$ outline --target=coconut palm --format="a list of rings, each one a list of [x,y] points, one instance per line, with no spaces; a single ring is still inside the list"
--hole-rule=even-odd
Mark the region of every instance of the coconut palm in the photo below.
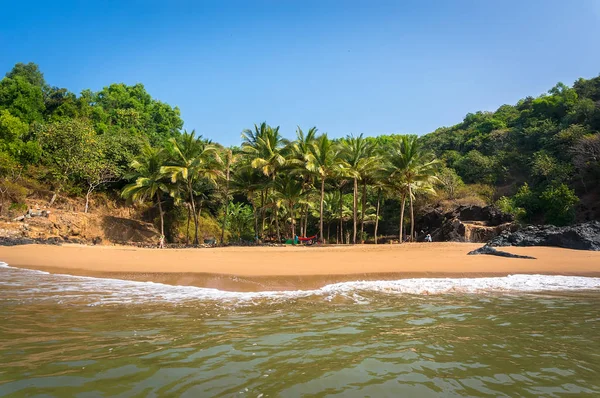
[[[339,148],[324,134],[317,138],[315,142],[309,147],[309,152],[307,155],[307,169],[312,172],[318,175],[320,179],[320,188],[319,237],[322,242],[324,240],[323,231],[323,221],[325,186],[327,179],[333,177],[340,168]]]
[[[374,149],[372,145],[364,139],[362,134],[356,137],[352,135],[346,138],[341,141],[341,151],[343,158],[343,166],[348,176],[352,178],[354,183],[353,192],[353,243],[356,243],[357,230],[358,192],[358,181],[368,172],[377,168],[377,164],[379,160],[373,153]]]
[[[195,137],[195,130],[190,133],[184,132],[178,140],[174,138],[170,139],[171,160],[168,165],[161,167],[162,173],[169,175],[173,183],[181,183],[182,189],[187,193],[189,202],[193,213],[195,229],[194,244],[198,244],[198,217],[194,197],[194,186],[199,179],[203,178],[213,183],[222,173],[221,169],[222,161],[218,154],[215,147],[208,141],[203,139],[202,136]]]
[[[438,179],[435,175],[440,162],[431,154],[423,151],[416,136],[402,136],[389,148],[387,171],[390,175],[390,179],[400,196],[401,207],[400,216],[400,228],[399,237],[402,242],[402,237],[405,202],[408,197],[410,206],[411,230],[410,239],[414,239],[414,211],[413,207],[414,191],[418,189],[427,190],[432,190],[431,185]]]
[[[295,210],[296,205],[300,203],[304,195],[303,185],[302,181],[290,174],[283,174],[274,180],[273,193],[276,198],[280,199],[287,209],[290,218],[291,234],[292,240],[296,235],[295,221],[296,217]]]
[[[161,170],[166,158],[164,150],[147,146],[142,151],[141,155],[130,163],[133,172],[126,177],[135,181],[125,186],[121,194],[122,197],[128,200],[136,202],[142,202],[148,199],[155,200],[158,205],[160,217],[160,227],[161,235],[164,236],[164,214],[162,206],[162,195],[170,193],[171,189]]]
[[[315,141],[318,130],[314,127],[310,128],[306,134],[302,130],[298,125],[296,132],[296,140],[290,143],[290,152],[288,158],[288,165],[294,168],[291,171],[295,174],[301,174],[303,181],[304,189],[307,193],[311,191],[313,187],[313,173],[310,172],[307,167],[308,158],[311,148]],[[309,207],[309,201],[306,201],[302,209],[300,217],[300,232],[302,235],[306,235],[308,221]]]
[[[249,165],[240,165],[234,172],[231,179],[231,188],[232,192],[245,195],[249,203],[252,205],[254,218],[254,235],[256,239],[259,236],[258,223],[258,211],[256,193],[262,189],[264,177],[260,172]]]
[[[242,149],[250,158],[251,167],[261,170],[264,175],[268,177],[271,183],[274,181],[278,171],[286,165],[286,156],[289,151],[289,142],[282,137],[279,132],[279,127],[273,128],[267,125],[263,122],[260,126],[255,125],[253,130],[247,129],[242,134]],[[278,228],[278,206],[274,206],[276,225]],[[265,190],[265,199],[268,199],[268,185]],[[279,227],[277,237],[280,241]],[[263,213],[263,225],[264,223],[264,211]]]

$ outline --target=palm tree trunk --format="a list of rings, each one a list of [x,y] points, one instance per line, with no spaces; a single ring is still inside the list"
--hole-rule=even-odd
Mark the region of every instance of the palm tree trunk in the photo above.
[[[374,232],[374,241],[376,245],[378,240],[377,236],[379,220],[380,208],[381,196],[382,190],[383,189],[379,188],[378,193],[377,203],[376,210],[376,218]]]
[[[196,220],[197,220],[196,223],[195,242],[197,244],[199,244],[198,233],[199,225],[199,221],[201,217],[201,215],[203,204],[203,200],[201,200],[199,206],[198,214]]]
[[[190,226],[190,222],[192,217],[191,212],[191,206],[187,205],[188,211],[187,221],[186,238],[186,245],[189,245],[190,231],[189,233]]]
[[[157,192],[156,195],[159,208],[160,219],[161,235],[162,236],[164,236],[164,216],[159,192]]]
[[[321,183],[321,187],[320,206],[320,223],[319,236],[322,243],[323,243],[323,222],[324,202],[324,195],[325,183],[325,179],[323,176]]]
[[[403,241],[403,223],[404,219],[405,201],[405,194],[401,194],[401,204],[400,217],[399,236],[399,242],[402,243]]]
[[[309,210],[309,205],[307,204],[305,204],[304,225],[304,227],[303,236],[307,237],[308,216]]]
[[[274,210],[275,224],[276,228],[277,240],[279,244],[281,241],[280,229],[278,213],[278,209],[277,205],[275,205]]]
[[[366,180],[363,180],[362,202],[361,221],[361,243],[364,243],[364,225],[366,206],[366,186],[367,188]]]
[[[261,230],[259,235],[261,239],[261,240],[265,237],[263,236],[265,225],[265,204],[266,196],[268,191],[268,187],[266,187],[264,191],[261,191]]]
[[[229,191],[230,169],[230,159],[228,158],[226,174],[225,200],[225,209],[223,222],[222,226],[221,237],[221,245],[224,245],[224,239],[227,220],[228,211],[229,199]]]
[[[304,215],[304,206],[301,206],[299,221],[299,225],[300,235],[304,234],[303,233],[304,227],[303,222],[304,218],[303,213]]]
[[[291,239],[294,239],[296,234],[295,232],[296,230],[295,225],[295,221],[293,208],[294,206],[292,202],[289,203],[290,209],[291,228]]]
[[[353,236],[352,243],[356,245],[357,231],[357,220],[358,192],[358,182],[357,178],[354,178],[353,200]]]
[[[411,188],[411,185],[409,185],[409,194],[408,192],[410,205],[411,221],[411,234],[410,241],[412,242],[414,239],[414,217],[413,204],[413,200]]]
[[[258,217],[257,210],[253,199],[251,202],[252,203],[254,219],[254,236],[255,243],[258,243]]]
[[[195,201],[194,202],[193,192],[190,179],[189,181],[188,179],[188,189],[190,197],[190,203],[192,207],[192,212],[194,216],[195,234],[194,240],[194,244],[198,244],[198,220],[196,212]]]
[[[340,224],[340,240],[343,245],[343,197],[341,187],[340,189],[340,200],[339,204]]]

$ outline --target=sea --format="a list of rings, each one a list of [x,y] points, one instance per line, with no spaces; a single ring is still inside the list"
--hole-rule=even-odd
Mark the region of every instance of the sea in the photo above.
[[[547,275],[516,275],[488,278],[424,278],[389,281],[360,281],[331,284],[315,290],[236,292],[196,287],[65,275],[15,268],[0,262],[0,396],[7,397],[531,397],[600,396],[600,278]]]

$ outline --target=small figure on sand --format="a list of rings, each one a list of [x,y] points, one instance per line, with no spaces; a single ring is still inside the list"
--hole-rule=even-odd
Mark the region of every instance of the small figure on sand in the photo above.
[[[425,238],[425,242],[432,242],[432,238],[430,234],[428,233]]]
[[[161,235],[159,239],[159,248],[162,249],[164,248],[165,235]]]

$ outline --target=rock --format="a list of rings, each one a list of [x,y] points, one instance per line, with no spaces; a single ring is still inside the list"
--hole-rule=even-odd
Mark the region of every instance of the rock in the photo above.
[[[18,245],[39,244],[59,245],[63,242],[60,238],[54,237],[46,239],[38,238],[20,237],[0,237],[0,246],[14,246]]]
[[[475,255],[482,254],[493,255],[512,258],[529,259],[535,259],[535,257],[519,255],[514,254],[498,250],[488,245],[484,245],[484,246],[478,249],[469,252],[468,255]]]
[[[98,236],[92,239],[92,244],[95,245],[99,245],[103,243],[103,241],[102,237]]]
[[[13,221],[23,221],[25,218],[25,216],[19,216],[15,218],[14,217]]]
[[[511,215],[504,213],[492,206],[458,206],[453,210],[446,212],[439,208],[433,208],[426,212],[416,220],[416,230],[421,231],[417,240],[422,241],[428,232],[435,241],[481,242],[486,242],[506,230],[513,230],[517,227],[513,224],[514,219]]]
[[[556,227],[551,225],[541,226],[529,226],[513,233],[506,231],[489,241],[488,245],[497,247],[508,246],[547,246],[583,250],[600,251],[600,221],[592,221],[576,225],[563,227]]]

